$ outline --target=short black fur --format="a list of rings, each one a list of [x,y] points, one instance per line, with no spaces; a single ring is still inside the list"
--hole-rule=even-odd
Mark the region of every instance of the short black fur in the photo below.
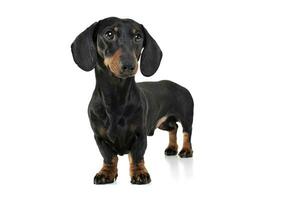
[[[144,160],[144,155],[147,145],[147,135],[153,135],[154,129],[158,128],[169,131],[176,127],[176,122],[180,121],[183,127],[183,131],[188,132],[191,138],[193,115],[193,100],[188,90],[175,83],[168,81],[136,83],[134,77],[136,70],[138,60],[140,59],[140,67],[141,71],[144,76],[152,76],[157,70],[161,61],[162,53],[157,43],[143,26],[132,20],[128,19],[122,19],[110,17],[93,24],[78,36],[71,46],[73,57],[76,64],[85,71],[89,71],[95,68],[96,82],[96,86],[88,108],[88,113],[90,120],[91,126],[95,134],[95,139],[105,164],[110,164],[115,155],[130,154],[135,165]],[[144,179],[139,178],[137,184],[142,184],[150,182],[150,178],[148,174]],[[166,118],[159,127],[159,118]],[[122,53],[117,54],[118,51]]]

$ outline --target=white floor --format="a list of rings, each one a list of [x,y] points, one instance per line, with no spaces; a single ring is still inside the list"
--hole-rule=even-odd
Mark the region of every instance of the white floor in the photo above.
[[[20,142],[27,136],[14,141],[9,153],[4,155],[4,161],[1,165],[1,194],[7,199],[17,199],[21,197],[25,199],[92,199],[101,198],[110,199],[114,198],[119,199],[168,198],[205,199],[252,199],[256,198],[265,199],[280,199],[280,183],[281,177],[278,141],[273,142],[269,145],[263,138],[255,137],[250,138],[243,134],[235,133],[230,134],[212,131],[207,128],[195,128],[193,138],[194,158],[182,159],[177,156],[168,157],[163,154],[169,135],[163,131],[156,131],[154,136],[149,138],[148,148],[145,157],[146,165],[150,173],[152,180],[151,184],[143,186],[134,185],[130,184],[128,159],[126,155],[119,158],[119,176],[115,183],[107,185],[93,185],[93,175],[101,168],[102,161],[90,130],[86,131],[81,130],[79,135],[77,129],[60,135],[52,134],[41,139],[32,134],[34,143],[30,143],[26,146]],[[178,132],[179,138],[182,133]]]

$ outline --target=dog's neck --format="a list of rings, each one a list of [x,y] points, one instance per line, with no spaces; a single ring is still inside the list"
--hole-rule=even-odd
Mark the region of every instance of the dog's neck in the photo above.
[[[96,88],[97,92],[101,95],[104,105],[109,109],[113,109],[114,110],[127,105],[130,102],[134,100],[135,102],[135,99],[140,97],[138,96],[136,83],[134,77],[124,78],[126,79],[117,78],[106,69],[105,66],[100,66],[100,65],[95,68],[96,80]]]

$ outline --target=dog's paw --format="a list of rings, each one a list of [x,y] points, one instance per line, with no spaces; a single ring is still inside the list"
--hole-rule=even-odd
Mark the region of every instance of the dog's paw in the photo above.
[[[133,184],[137,184],[141,185],[142,184],[147,184],[151,182],[151,179],[149,173],[140,173],[140,174],[132,176],[131,179],[131,183]]]
[[[182,158],[188,158],[193,156],[193,151],[191,150],[186,149],[182,149],[179,153],[178,155]]]
[[[166,154],[164,155],[170,156],[178,154],[177,153],[177,149],[169,147],[166,148],[164,153]]]
[[[105,184],[112,183],[116,180],[118,175],[116,173],[115,177],[111,177],[104,174],[97,173],[94,178],[94,184]]]

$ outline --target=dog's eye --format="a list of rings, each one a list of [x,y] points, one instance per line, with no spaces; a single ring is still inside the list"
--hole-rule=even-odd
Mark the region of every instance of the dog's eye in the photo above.
[[[134,40],[137,42],[141,41],[142,37],[140,34],[136,34],[135,36],[134,34]]]
[[[109,40],[113,40],[114,38],[114,33],[111,31],[107,31],[105,34],[105,38]]]

